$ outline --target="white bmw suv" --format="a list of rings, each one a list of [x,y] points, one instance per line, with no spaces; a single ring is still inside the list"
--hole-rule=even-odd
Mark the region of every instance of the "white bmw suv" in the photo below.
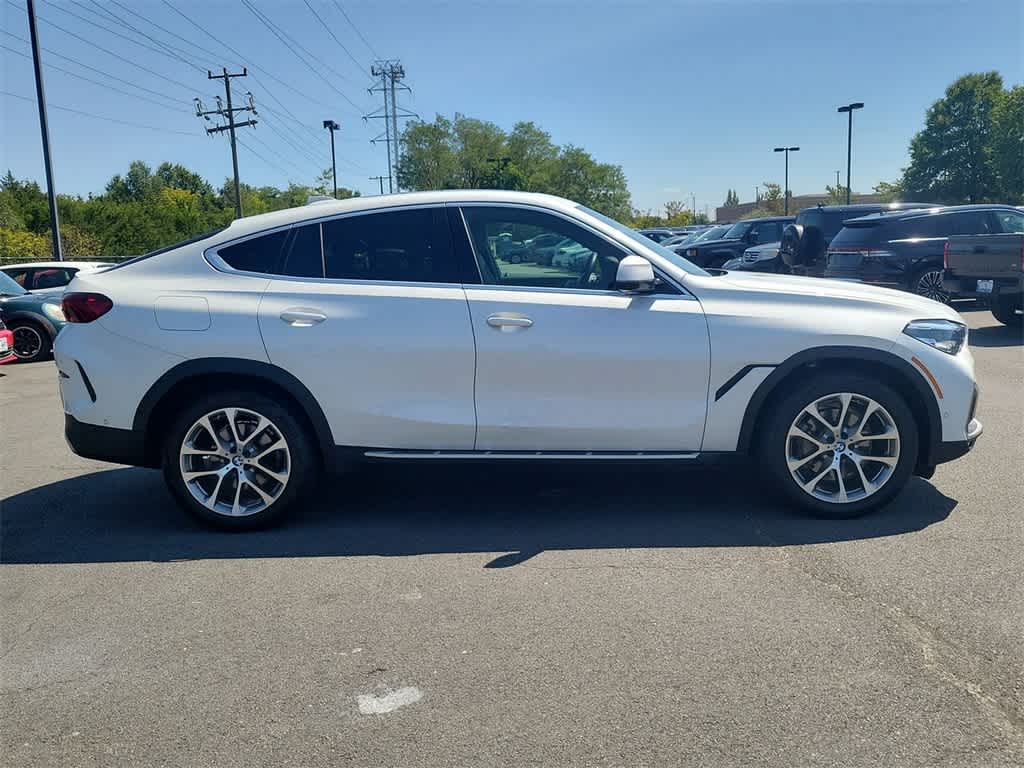
[[[493,191],[447,191],[334,201],[237,220],[225,229],[130,261],[110,270],[77,276],[62,301],[68,322],[55,348],[69,444],[80,456],[163,469],[169,488],[186,508],[207,521],[237,529],[263,524],[294,507],[320,471],[364,460],[460,460],[693,461],[714,453],[750,454],[789,499],[825,516],[855,516],[891,499],[914,473],[929,478],[936,464],[965,455],[982,431],[974,415],[977,393],[966,327],[954,310],[903,292],[819,279],[702,270],[623,225],[570,201],[551,196]],[[551,242],[573,258],[551,259]]]

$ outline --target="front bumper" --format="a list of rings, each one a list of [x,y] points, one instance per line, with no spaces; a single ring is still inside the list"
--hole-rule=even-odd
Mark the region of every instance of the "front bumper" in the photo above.
[[[156,466],[147,461],[145,436],[142,432],[95,425],[79,421],[69,414],[65,413],[65,437],[69,446],[74,453],[85,458],[114,463],[136,466]]]
[[[973,417],[967,427],[967,439],[961,441],[939,442],[932,449],[931,463],[935,465],[952,461],[965,455],[973,449],[977,439],[983,432],[983,426],[979,420]]]

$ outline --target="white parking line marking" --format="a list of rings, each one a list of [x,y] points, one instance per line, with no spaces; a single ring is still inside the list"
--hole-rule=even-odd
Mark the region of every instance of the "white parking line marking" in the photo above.
[[[406,686],[382,695],[366,694],[357,696],[358,707],[361,714],[370,715],[387,714],[401,707],[415,703],[421,700],[423,696],[422,692],[417,688],[412,686]]]

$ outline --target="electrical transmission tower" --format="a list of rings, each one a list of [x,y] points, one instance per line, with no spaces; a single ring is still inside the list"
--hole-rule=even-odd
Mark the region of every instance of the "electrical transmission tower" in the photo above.
[[[386,144],[388,156],[388,182],[389,192],[399,191],[397,183],[397,173],[400,145],[398,127],[398,120],[419,116],[415,113],[398,107],[396,94],[398,90],[410,91],[409,87],[401,84],[405,76],[404,68],[398,60],[376,60],[371,67],[371,75],[376,78],[380,78],[380,84],[369,88],[370,93],[383,93],[384,99],[382,108],[364,116],[364,120],[373,119],[384,119],[384,132],[370,140],[374,144],[383,140]]]
[[[258,121],[250,119],[243,122],[236,122],[235,114],[239,112],[251,112],[253,116],[257,114],[252,93],[246,91],[246,105],[242,107],[233,107],[230,82],[231,78],[248,76],[246,68],[240,73],[230,73],[223,67],[222,74],[214,75],[208,70],[208,79],[223,79],[225,88],[226,104],[221,100],[220,95],[216,97],[217,109],[206,110],[200,98],[195,98],[196,115],[210,121],[210,115],[217,115],[226,120],[227,124],[222,124],[206,129],[208,135],[229,131],[232,156],[236,217],[242,218],[242,210],[235,129],[239,127],[255,126]]]

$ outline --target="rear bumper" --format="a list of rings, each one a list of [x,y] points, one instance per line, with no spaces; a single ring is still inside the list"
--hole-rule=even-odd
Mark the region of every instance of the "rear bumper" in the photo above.
[[[1024,291],[1024,280],[1020,279],[992,278],[982,278],[950,275],[948,271],[944,274],[943,285],[945,291],[962,296],[979,297],[984,298],[997,295],[1014,296],[1020,296]],[[991,292],[977,292],[977,279],[991,279],[993,284]]]
[[[79,421],[69,414],[65,414],[65,437],[69,446],[74,453],[85,458],[114,463],[138,466],[155,466],[147,462],[145,437],[143,432],[95,425]]]

